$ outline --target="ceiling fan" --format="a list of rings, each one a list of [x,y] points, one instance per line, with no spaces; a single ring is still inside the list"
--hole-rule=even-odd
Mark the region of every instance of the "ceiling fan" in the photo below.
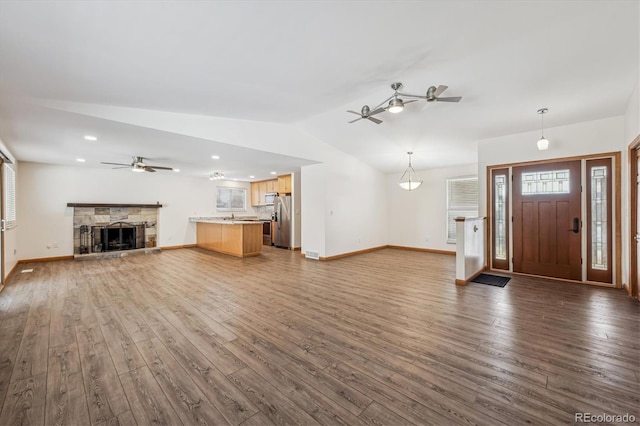
[[[364,105],[362,108],[360,114],[354,111],[348,110],[347,112],[358,115],[361,117],[348,122],[351,123],[358,121],[362,119],[367,119],[377,124],[383,123],[381,122],[383,121],[372,117],[374,115],[385,111],[385,108],[378,108],[371,112],[368,105]]]
[[[393,113],[397,113],[401,112],[406,104],[422,99],[428,102],[459,102],[463,97],[439,97],[448,87],[444,85],[434,86],[429,87],[425,95],[418,95],[403,93],[400,92],[403,86],[399,81],[390,85],[395,93],[383,101],[371,111],[367,105],[363,106],[360,114],[349,110],[348,112],[362,116],[348,123],[352,123],[361,119],[367,119],[379,125],[383,121],[370,116],[386,111]],[[403,98],[414,98],[406,101]]]
[[[174,168],[161,166],[154,166],[145,164],[143,157],[139,156],[134,156],[131,164],[118,163],[106,162],[101,162],[101,164],[121,166],[122,167],[114,167],[114,169],[125,168],[129,168],[135,172],[156,172],[156,170],[175,170]]]

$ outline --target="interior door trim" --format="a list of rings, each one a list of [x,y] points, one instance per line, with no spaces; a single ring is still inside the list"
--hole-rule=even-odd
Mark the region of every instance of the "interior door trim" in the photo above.
[[[628,151],[629,171],[629,182],[630,208],[631,212],[630,217],[630,225],[629,242],[630,246],[629,255],[629,269],[630,277],[627,292],[629,296],[638,299],[640,292],[638,278],[638,245],[634,238],[634,236],[640,233],[640,229],[638,229],[638,199],[637,186],[638,188],[637,177],[639,172],[638,168],[637,151],[640,150],[640,133],[629,145]]]
[[[622,230],[621,201],[621,151],[607,152],[542,160],[507,163],[486,166],[486,178],[487,186],[485,190],[487,219],[487,228],[488,236],[492,236],[493,230],[491,226],[493,221],[491,205],[492,201],[490,189],[492,170],[511,167],[562,162],[574,160],[582,160],[607,157],[613,157],[614,193],[614,202],[613,207],[615,220],[614,231],[614,246],[615,252],[614,281],[613,285],[617,288],[622,288]],[[597,286],[601,286],[604,284],[595,282],[569,280],[550,277],[542,277],[549,279],[563,281],[568,281]],[[491,246],[487,243],[485,253],[487,259],[491,258]],[[640,135],[633,141],[640,148]],[[604,286],[611,287],[610,283]]]

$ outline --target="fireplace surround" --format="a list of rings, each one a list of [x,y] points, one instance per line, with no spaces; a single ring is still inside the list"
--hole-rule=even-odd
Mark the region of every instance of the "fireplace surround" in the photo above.
[[[159,204],[108,204],[68,203],[66,207],[73,207],[74,255],[79,256],[100,253],[115,253],[138,249],[143,249],[155,247],[158,236],[158,208],[163,207]]]

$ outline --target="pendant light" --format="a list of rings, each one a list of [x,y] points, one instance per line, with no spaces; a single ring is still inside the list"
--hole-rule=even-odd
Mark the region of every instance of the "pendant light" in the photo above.
[[[422,180],[418,177],[417,177],[416,173],[411,164],[411,158],[412,152],[406,152],[409,156],[409,163],[408,167],[403,174],[401,178],[399,183],[400,187],[406,190],[411,191],[418,188],[422,184]]]
[[[537,145],[538,150],[547,150],[549,145],[549,141],[544,137],[543,132],[544,128],[544,124],[543,120],[544,114],[548,112],[548,108],[542,108],[537,111],[537,113],[541,115],[541,138],[538,140]]]

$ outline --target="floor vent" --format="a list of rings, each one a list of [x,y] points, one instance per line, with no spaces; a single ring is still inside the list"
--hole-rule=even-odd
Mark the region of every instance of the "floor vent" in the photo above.
[[[305,258],[317,260],[319,260],[319,253],[314,251],[305,251]]]

